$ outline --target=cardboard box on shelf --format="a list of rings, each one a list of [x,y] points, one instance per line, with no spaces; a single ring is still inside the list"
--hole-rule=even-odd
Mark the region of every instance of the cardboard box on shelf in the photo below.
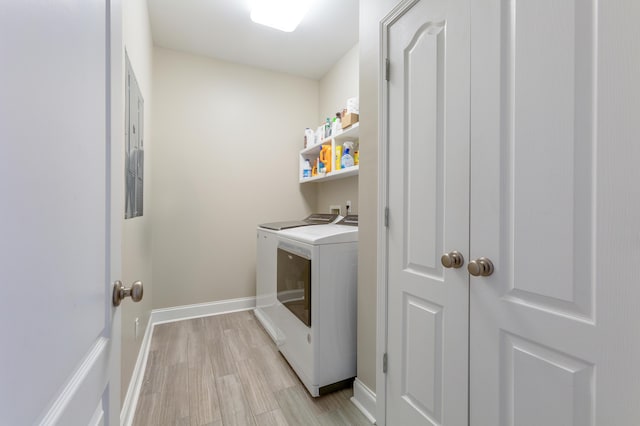
[[[357,114],[351,113],[347,113],[347,114],[343,116],[341,121],[342,123],[342,129],[344,129],[350,126],[359,121],[359,115]]]

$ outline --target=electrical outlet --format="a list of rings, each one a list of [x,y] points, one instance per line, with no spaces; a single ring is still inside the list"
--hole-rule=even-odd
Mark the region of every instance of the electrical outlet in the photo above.
[[[347,215],[351,214],[351,200],[347,200],[345,204],[346,204],[346,213]]]
[[[139,329],[139,319],[140,318],[136,317],[134,323],[134,339],[136,340],[138,339]]]

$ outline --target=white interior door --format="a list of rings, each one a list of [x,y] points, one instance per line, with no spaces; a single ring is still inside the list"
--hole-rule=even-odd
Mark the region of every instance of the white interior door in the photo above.
[[[420,0],[404,3],[385,22],[389,61],[388,102],[388,258],[387,425],[462,425],[467,423],[468,339],[468,277],[465,267],[445,269],[441,263],[441,255],[456,250],[465,258],[468,252],[469,194],[469,28],[467,2],[459,0]]]
[[[119,322],[111,306],[111,281],[119,274],[120,254],[120,219],[122,215],[122,166],[121,49],[119,2],[78,0],[56,1],[4,1],[0,6],[0,190],[2,200],[0,215],[0,269],[3,283],[0,329],[2,375],[0,379],[0,423],[9,425],[46,424],[75,425],[100,424],[119,424]]]
[[[640,109],[638,32],[639,2],[531,0],[505,1],[473,1],[472,18],[471,258],[488,257],[496,267],[492,276],[471,278],[470,335],[470,417],[472,425],[566,426],[603,425],[637,425],[640,421],[640,364],[638,259],[640,222],[638,116]]]

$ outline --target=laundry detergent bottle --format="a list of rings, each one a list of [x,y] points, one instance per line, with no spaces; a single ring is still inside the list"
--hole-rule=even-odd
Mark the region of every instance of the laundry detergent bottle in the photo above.
[[[340,170],[341,169],[342,155],[342,146],[338,145],[336,145],[335,148],[335,168],[336,170]]]
[[[312,175],[312,169],[310,163],[310,162],[307,158],[304,163],[303,170],[303,178],[310,178]]]
[[[354,166],[354,161],[353,157],[351,153],[353,149],[353,142],[345,142],[343,145],[343,149],[344,153],[342,157],[341,164],[342,168],[345,168]]]
[[[325,164],[324,165],[326,172],[331,172],[332,170],[332,155],[331,146],[329,145],[324,145],[321,150],[320,153],[320,161]]]

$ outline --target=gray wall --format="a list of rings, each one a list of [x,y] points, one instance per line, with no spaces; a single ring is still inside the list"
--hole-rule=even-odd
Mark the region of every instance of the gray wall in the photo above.
[[[360,4],[360,85],[361,139],[366,141],[360,148],[359,201],[360,216],[359,229],[358,307],[358,378],[372,390],[376,390],[376,321],[377,255],[378,197],[378,137],[380,44],[380,20],[400,2],[396,0],[362,0]]]
[[[316,195],[313,186],[298,184],[298,152],[303,146],[303,129],[318,118],[318,81],[206,58],[156,47],[154,51],[154,74],[153,121],[154,149],[152,179],[154,309],[244,297],[255,296],[256,225],[260,223],[303,217],[316,208]]]
[[[133,281],[140,280],[144,282],[144,299],[137,304],[126,300],[120,307],[122,316],[121,377],[121,400],[125,397],[151,311],[153,292],[153,284],[151,278],[151,194],[152,144],[153,146],[151,105],[152,99],[152,57],[153,49],[146,0],[130,0],[123,3],[123,35],[125,46],[145,103],[144,118],[144,145],[145,154],[144,183],[144,216],[136,218],[124,220],[122,240],[122,281],[129,286]],[[137,317],[140,321],[138,338],[134,334],[134,324]]]

